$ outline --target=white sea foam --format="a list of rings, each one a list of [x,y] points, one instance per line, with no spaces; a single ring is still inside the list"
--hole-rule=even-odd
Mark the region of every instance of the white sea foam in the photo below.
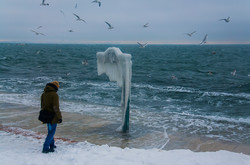
[[[14,104],[20,104],[28,106],[32,106],[39,107],[40,103],[40,97],[38,97],[32,94],[25,94],[9,93],[0,93],[0,98],[1,102],[9,103]]]
[[[187,93],[200,94],[203,96],[201,97],[208,96],[218,96],[222,97],[226,96],[231,97],[237,97],[241,98],[250,99],[250,94],[246,93],[239,93],[233,94],[235,93],[218,92],[212,92],[199,90],[192,88],[188,87],[174,86],[155,86],[147,84],[137,84],[133,83],[132,86],[132,87],[137,88],[145,88],[147,89],[160,91],[164,92],[174,92]]]
[[[213,121],[222,121],[232,123],[250,124],[250,117],[246,116],[248,117],[243,119],[243,118],[236,119],[234,118],[224,117],[218,116],[208,115],[204,116],[206,115],[197,115],[184,112],[181,113],[175,113],[177,114],[182,115],[191,116],[195,118],[204,118],[209,119]],[[172,112],[174,113],[176,112]]]
[[[223,97],[226,96],[233,97],[237,97],[241,98],[250,99],[250,94],[244,93],[239,93],[235,94],[222,92],[203,92],[203,95],[201,96],[219,96]]]
[[[163,125],[166,125],[166,129],[173,132],[182,131],[193,134],[200,134],[206,136],[213,137],[220,136],[225,138],[225,140],[229,139],[229,135],[231,137],[231,141],[240,141],[240,139],[246,139],[247,137],[246,129],[250,124],[250,117],[246,116],[246,118],[234,118],[219,116],[188,113],[188,111],[182,111],[187,110],[191,107],[185,107],[182,105],[176,105],[172,104],[167,106],[161,111],[142,109],[140,107],[131,109],[131,117],[130,122],[135,125],[141,125],[155,129],[161,129]],[[97,104],[90,104],[86,102],[65,100],[60,100],[60,106],[61,110],[67,112],[72,112],[76,113],[87,114],[100,117],[107,120],[119,123],[120,122],[121,110],[118,104],[115,106],[109,106]],[[40,105],[40,94],[28,94],[6,93],[0,93],[0,101],[5,103],[20,104],[28,106],[33,106],[39,109]],[[238,132],[238,135],[233,137],[231,133]],[[224,132],[223,135],[219,135],[221,131]]]
[[[62,102],[61,100],[61,108],[63,111],[72,112],[91,112],[95,113],[100,111],[103,110],[106,112],[114,113],[119,107],[106,106],[104,105],[90,104],[82,102],[77,102],[67,101],[63,100]],[[30,94],[5,93],[0,93],[0,98],[1,102],[17,104],[22,104],[28,106],[34,106],[39,107],[40,105],[40,95]],[[195,118],[203,118],[208,119],[212,121],[221,121],[231,123],[246,124],[250,124],[250,117],[242,118],[238,118],[238,119],[226,117],[209,115],[198,115],[185,112],[186,111],[180,112],[175,112],[171,111],[171,112],[168,112],[159,113],[159,115],[163,117],[165,113],[168,117],[168,113],[172,113],[171,114],[176,116],[190,118],[190,117]],[[155,116],[158,114],[152,111],[153,115],[149,110],[144,112],[138,109],[133,109],[132,111],[136,113],[136,116],[150,115]],[[163,109],[171,109],[171,106],[172,106],[173,109],[178,109],[178,105],[169,105]],[[188,109],[188,107],[184,108],[186,107],[181,106],[180,109]]]
[[[137,84],[133,83],[132,87],[139,88],[144,88],[148,89],[146,88],[153,90],[157,90],[169,92],[178,92],[193,93],[199,93],[199,90],[195,90],[194,88],[183,87],[177,86],[155,86],[147,84]]]

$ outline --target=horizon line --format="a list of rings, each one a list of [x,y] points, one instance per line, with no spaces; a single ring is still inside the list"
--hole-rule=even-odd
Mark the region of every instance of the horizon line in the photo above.
[[[200,43],[198,42],[184,42],[186,41],[181,42],[177,42],[161,41],[80,41],[76,42],[68,41],[51,41],[53,42],[41,41],[37,42],[31,41],[18,41],[4,40],[0,40],[0,43],[7,43],[26,44],[113,44],[132,45],[137,45],[137,42],[144,43],[148,43],[148,45],[200,45]],[[244,42],[236,42],[228,41],[230,42],[220,41],[222,42],[216,41],[212,41],[214,42],[208,42],[205,44],[203,45],[246,45],[250,44],[250,41]]]

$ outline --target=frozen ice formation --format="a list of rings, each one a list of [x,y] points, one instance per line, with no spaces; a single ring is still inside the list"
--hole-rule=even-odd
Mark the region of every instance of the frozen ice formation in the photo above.
[[[97,69],[98,75],[100,75],[104,73],[108,76],[110,81],[116,81],[118,86],[122,88],[121,100],[122,116],[122,122],[121,126],[117,129],[117,131],[126,132],[129,130],[129,111],[130,97],[131,89],[132,67],[131,54],[122,53],[120,49],[115,47],[110,47],[104,52],[97,52]]]

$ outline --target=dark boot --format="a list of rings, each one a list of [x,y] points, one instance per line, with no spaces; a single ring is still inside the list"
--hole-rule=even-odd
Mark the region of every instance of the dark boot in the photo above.
[[[54,149],[58,146],[55,145],[50,145],[50,149]]]
[[[49,153],[49,149],[47,150],[43,149],[42,152],[43,153]]]
[[[55,151],[54,148],[51,148],[50,147],[49,152],[54,152]]]
[[[44,153],[54,152],[54,149],[52,148],[48,149],[44,149],[43,148],[42,153]]]

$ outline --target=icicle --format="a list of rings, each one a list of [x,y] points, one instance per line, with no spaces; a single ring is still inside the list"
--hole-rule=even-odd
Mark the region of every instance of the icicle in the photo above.
[[[122,88],[121,100],[122,116],[122,122],[121,126],[116,130],[118,131],[127,132],[129,129],[129,112],[130,96],[131,84],[132,70],[132,66],[131,55],[129,54],[122,53],[120,49],[115,47],[110,47],[104,52],[97,52],[97,69],[98,75],[100,75],[104,73],[108,76],[110,81],[116,81],[118,85]]]

